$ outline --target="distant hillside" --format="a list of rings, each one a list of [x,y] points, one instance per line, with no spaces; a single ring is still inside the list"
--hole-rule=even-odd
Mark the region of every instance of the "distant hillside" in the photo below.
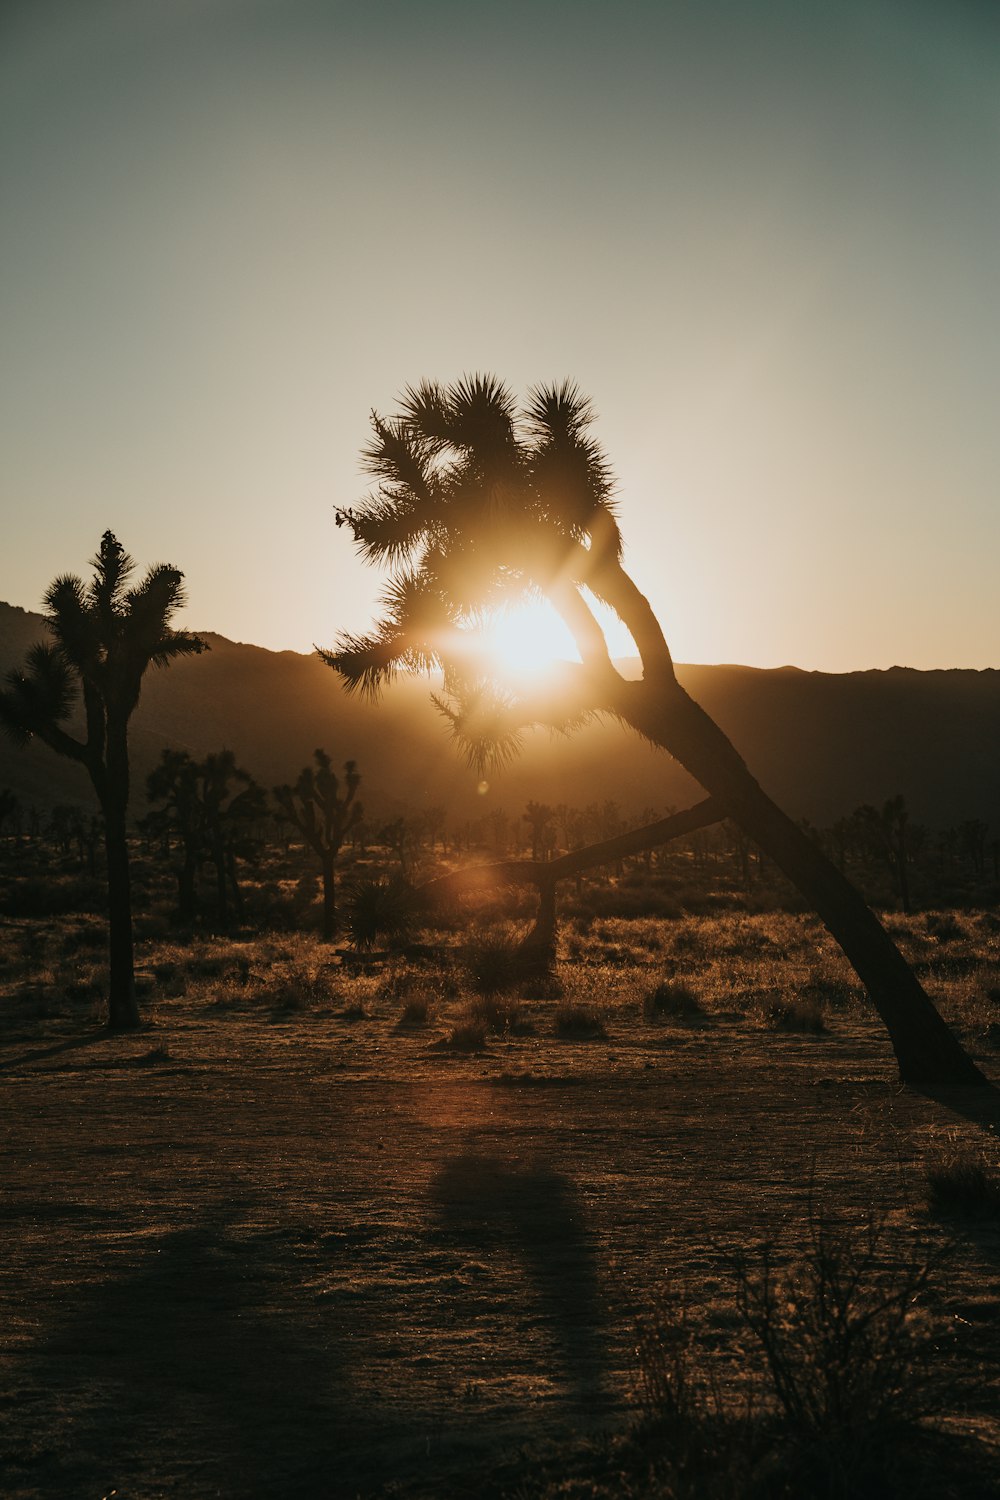
[[[144,809],[144,778],[165,746],[184,747],[197,756],[228,746],[266,787],[293,777],[320,745],[338,762],[354,757],[363,775],[365,800],[374,815],[441,804],[454,818],[475,817],[497,805],[517,814],[529,798],[580,806],[613,798],[626,812],[684,804],[698,793],[693,783],[665,754],[650,749],[615,725],[595,725],[570,738],[535,732],[521,758],[480,794],[475,777],[451,746],[446,726],[430,705],[427,681],[402,680],[375,706],[347,696],[333,673],[314,657],[244,645],[209,633],[210,653],[149,673],[133,723],[134,811]],[[940,827],[978,816],[1000,830],[1000,670],[922,672],[900,668],[837,675],[728,666],[677,668],[685,687],[723,726],[764,786],[793,814],[824,825],[861,803],[904,792],[916,819]],[[78,768],[34,744],[22,752],[0,741],[0,782],[39,807],[90,801],[86,777]],[[46,635],[42,618],[0,602],[0,673],[19,663],[30,645]]]

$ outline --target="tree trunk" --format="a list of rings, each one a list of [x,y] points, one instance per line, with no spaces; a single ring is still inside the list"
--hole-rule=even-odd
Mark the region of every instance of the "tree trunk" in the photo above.
[[[178,871],[178,914],[181,920],[185,922],[194,920],[197,908],[196,884],[198,865],[198,857],[194,848],[185,843],[183,847],[182,863]]]
[[[670,752],[722,805],[807,898],[855,968],[888,1031],[895,1052],[902,1082],[919,1086],[982,1086],[986,1080],[945,1024],[879,920],[831,860],[766,795],[723,732],[672,678],[664,677],[657,681],[628,684],[622,698],[623,715],[639,732]]]
[[[109,1029],[113,1031],[134,1030],[140,1025],[134,978],[134,960],[129,861],[126,828],[125,806],[105,806],[105,846],[106,850],[109,908]]]
[[[335,854],[323,852],[322,859],[323,912],[321,933],[323,942],[332,942],[336,935],[337,921],[335,892]]]

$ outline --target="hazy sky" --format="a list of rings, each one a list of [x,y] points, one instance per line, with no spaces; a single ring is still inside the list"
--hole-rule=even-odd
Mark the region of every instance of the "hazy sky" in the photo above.
[[[687,0],[508,0],[504,2],[266,0],[6,0],[0,11],[0,482],[4,511],[0,598],[34,609],[54,573],[81,571],[109,525],[141,562],[174,561],[189,579],[188,624],[268,646],[304,649],[367,623],[377,588],[332,517],[366,490],[357,465],[370,408],[388,409],[405,383],[492,369],[518,389],[570,374],[592,395],[619,483],[628,564],[659,611],[677,659],[844,670],[886,665],[1000,667],[1000,6],[993,0]]]

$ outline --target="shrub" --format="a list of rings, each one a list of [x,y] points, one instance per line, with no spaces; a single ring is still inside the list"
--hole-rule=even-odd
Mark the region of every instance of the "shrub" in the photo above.
[[[435,998],[425,993],[413,993],[405,1004],[400,1016],[399,1022],[400,1026],[423,1026],[433,1019],[435,1007]]]
[[[814,996],[791,997],[770,993],[758,998],[753,1008],[759,1024],[769,1029],[786,1032],[821,1034],[826,1030],[826,1026],[822,1006]]]
[[[643,1002],[643,1013],[648,1020],[661,1020],[669,1017],[685,1019],[703,1015],[703,1009],[697,994],[690,986],[681,982],[673,981],[663,981],[645,995]]]
[[[983,1151],[954,1144],[950,1150],[926,1164],[927,1207],[931,1212],[942,1217],[989,1218],[1000,1217],[1000,1178]]]
[[[925,927],[928,934],[940,943],[952,942],[966,936],[965,930],[952,912],[944,913],[928,913],[925,918]]]
[[[470,1019],[456,1024],[444,1044],[449,1050],[475,1052],[483,1050],[486,1045],[486,1025],[481,1019]]]
[[[932,1272],[939,1259],[914,1249],[877,1218],[855,1228],[811,1212],[806,1254],[784,1272],[776,1268],[773,1245],[764,1246],[755,1270],[741,1259],[734,1264],[738,1314],[757,1342],[787,1433],[804,1448],[846,1465],[873,1440],[886,1436],[892,1428],[909,1427],[938,1404],[931,1375],[941,1352],[935,1348],[926,1304]]]
[[[525,1029],[531,1030],[530,1024],[523,1021],[520,1002],[510,995],[490,994],[477,997],[470,1007],[470,1019],[474,1022],[481,1022],[487,1031],[494,1034],[524,1033]]]
[[[465,950],[465,962],[471,986],[481,995],[493,995],[514,987],[523,976],[519,941],[516,931],[511,924],[505,923],[485,928],[473,935]]]
[[[411,929],[416,913],[414,893],[411,886],[399,876],[356,880],[348,887],[346,895],[346,915],[347,927],[353,946],[360,951],[370,951],[379,942],[397,942],[402,940]]]
[[[555,1013],[553,1027],[555,1034],[562,1039],[571,1040],[600,1040],[607,1037],[607,1031],[601,1018],[593,1008],[580,1004],[566,1003],[559,1006]]]

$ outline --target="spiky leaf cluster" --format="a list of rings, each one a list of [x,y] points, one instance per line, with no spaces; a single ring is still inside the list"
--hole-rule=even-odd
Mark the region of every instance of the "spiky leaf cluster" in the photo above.
[[[363,464],[377,485],[357,509],[339,511],[338,524],[349,524],[364,560],[390,568],[381,621],[368,636],[343,635],[334,650],[321,653],[351,687],[373,695],[399,668],[440,668],[462,676],[471,631],[498,602],[585,581],[593,562],[595,541],[618,554],[620,543],[612,502],[613,480],[600,448],[588,434],[593,408],[572,383],[535,389],[520,409],[508,387],[491,375],[475,375],[448,386],[429,381],[406,389],[395,417],[372,416],[373,439],[363,453]]]

